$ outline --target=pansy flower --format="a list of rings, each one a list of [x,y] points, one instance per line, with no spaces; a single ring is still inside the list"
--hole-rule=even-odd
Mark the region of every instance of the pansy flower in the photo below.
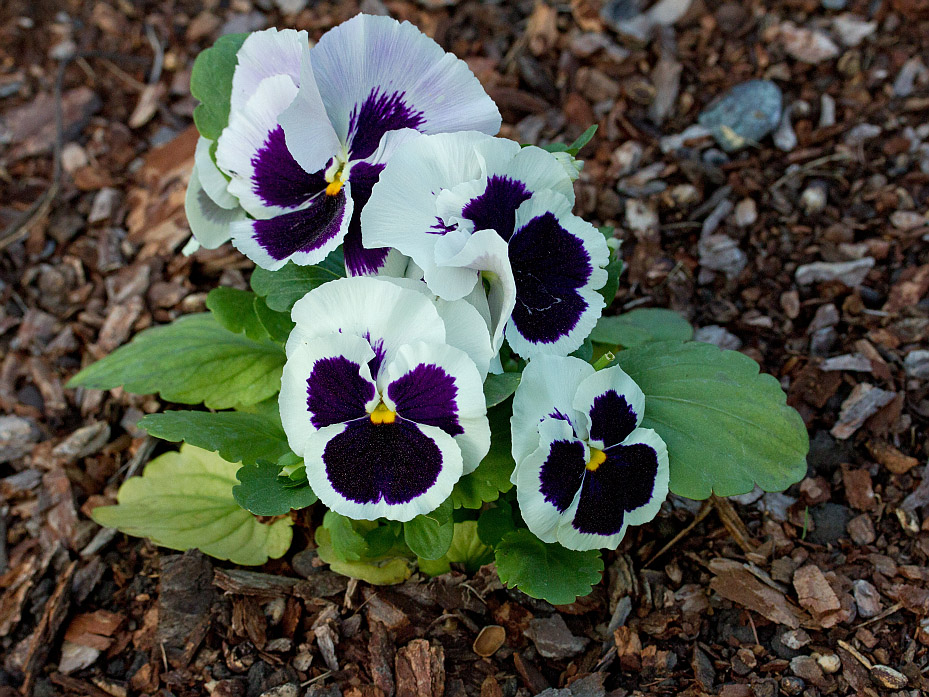
[[[520,148],[517,143],[473,132],[425,136],[406,142],[395,152],[379,180],[361,217],[364,245],[374,248],[390,245],[409,257],[423,270],[426,283],[438,296],[450,300],[466,297],[482,282],[487,286],[486,302],[495,348],[499,348],[505,336],[513,350],[527,358],[542,354],[566,355],[578,348],[594,327],[605,303],[598,291],[606,282],[609,251],[604,238],[593,226],[571,213],[574,200],[572,181],[564,166],[552,155],[537,147]]]
[[[473,340],[474,333],[486,332],[486,324],[472,308],[449,304],[440,309],[423,293],[381,277],[352,277],[325,283],[297,302],[291,315],[297,324],[287,343],[280,398],[281,419],[292,451],[304,458],[309,485],[328,508],[354,519],[386,518],[404,521],[437,508],[450,494],[459,477],[474,470],[489,450],[490,434],[483,391],[483,375],[468,351],[486,366],[489,358]]]
[[[346,267],[352,275],[380,271],[388,259],[388,249],[363,249],[358,218],[390,154],[401,141],[421,133],[435,133],[469,128],[496,134],[502,120],[498,110],[464,62],[447,52],[411,24],[379,16],[359,15],[324,34],[311,50],[305,32],[271,30],[252,34],[241,47],[234,76],[229,123],[217,141],[216,163],[231,179],[228,188],[251,218],[230,223],[233,244],[261,267],[274,270],[291,260],[300,265],[315,264],[344,241]]]
[[[558,542],[569,549],[580,550],[617,547],[629,525],[639,525],[654,519],[668,493],[669,469],[667,446],[654,430],[640,427],[645,407],[644,393],[619,366],[597,371],[588,363],[572,357],[543,356],[529,362],[514,398],[512,426],[512,453],[517,465],[511,478],[516,485],[521,514],[530,530],[545,542]]]

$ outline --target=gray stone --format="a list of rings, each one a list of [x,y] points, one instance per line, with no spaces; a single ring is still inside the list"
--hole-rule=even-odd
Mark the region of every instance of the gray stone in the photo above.
[[[838,504],[830,503],[826,503],[810,508],[809,513],[814,523],[813,528],[807,536],[807,540],[812,543],[821,545],[834,544],[845,535],[846,526],[853,516],[852,512],[847,508]]]
[[[556,614],[546,618],[537,618],[530,620],[530,625],[525,633],[534,643],[540,655],[546,658],[559,659],[570,658],[583,651],[588,643],[586,638],[574,636],[569,629],[561,615]]]
[[[781,90],[776,84],[768,80],[752,80],[735,86],[701,113],[698,120],[701,125],[709,128],[719,144],[728,152],[732,152],[759,141],[777,128],[780,121],[783,101]]]
[[[722,349],[733,350],[737,350],[742,347],[742,341],[736,336],[724,328],[718,325],[709,325],[707,326],[698,328],[694,333],[693,340],[713,344]]]
[[[929,379],[929,350],[918,349],[909,352],[904,359],[904,368],[908,376],[923,379]]]
[[[862,259],[845,262],[815,262],[799,266],[795,273],[795,279],[799,285],[810,285],[817,282],[840,281],[850,288],[856,287],[862,284],[871,268],[875,265],[875,259],[868,257]]]

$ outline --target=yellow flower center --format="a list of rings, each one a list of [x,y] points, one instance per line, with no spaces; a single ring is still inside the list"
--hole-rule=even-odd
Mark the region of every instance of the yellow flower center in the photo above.
[[[343,171],[345,170],[340,169],[326,187],[325,192],[328,196],[335,196],[340,192],[343,186]]]
[[[606,461],[607,457],[606,453],[601,450],[594,448],[590,448],[590,459],[585,468],[590,471],[596,471],[602,463]]]
[[[370,419],[373,424],[391,424],[395,422],[396,416],[396,412],[390,410],[382,401],[370,415]]]

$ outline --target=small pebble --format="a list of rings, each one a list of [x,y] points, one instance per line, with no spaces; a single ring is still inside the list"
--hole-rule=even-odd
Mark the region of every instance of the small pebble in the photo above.
[[[734,213],[734,217],[736,225],[743,228],[750,226],[756,222],[758,218],[757,206],[754,200],[750,198],[746,198],[739,201],[736,205]]]
[[[857,579],[853,581],[853,595],[860,615],[864,618],[871,618],[879,615],[883,608],[878,590],[871,583],[863,579]]]
[[[713,344],[722,349],[729,350],[737,350],[741,348],[743,344],[741,340],[723,327],[716,325],[709,325],[695,330],[693,340]]]
[[[890,221],[894,228],[903,231],[908,231],[927,224],[926,217],[915,212],[911,211],[904,211],[900,210],[891,214]]]
[[[780,682],[781,690],[786,694],[791,696],[800,695],[803,691],[805,687],[805,683],[803,679],[793,676],[783,676]]]
[[[823,671],[828,674],[836,673],[841,667],[841,661],[836,654],[825,654],[827,655],[822,655],[817,658],[817,662]]]
[[[816,64],[834,58],[839,55],[840,49],[825,33],[796,26],[793,22],[785,21],[780,25],[780,38],[786,52],[792,57],[799,61],[811,64]]]
[[[917,349],[909,352],[904,359],[904,368],[907,375],[911,377],[922,379],[929,379],[929,350],[921,349]]]
[[[877,22],[872,21],[868,21],[849,13],[845,13],[834,18],[832,22],[832,27],[833,31],[838,37],[841,43],[847,46],[857,46],[866,38],[874,33],[877,29]]]
[[[800,202],[801,207],[807,215],[813,215],[821,212],[825,208],[827,201],[827,186],[824,182],[818,181],[814,181],[801,193]]]
[[[781,90],[774,82],[767,80],[751,80],[735,86],[713,103],[699,115],[698,120],[701,125],[709,129],[722,148],[729,152],[733,152],[759,141],[777,128],[781,118],[783,100]]]
[[[835,101],[830,95],[823,93],[820,98],[820,111],[819,128],[825,128],[833,126],[836,122],[836,117],[835,112],[836,106]]]

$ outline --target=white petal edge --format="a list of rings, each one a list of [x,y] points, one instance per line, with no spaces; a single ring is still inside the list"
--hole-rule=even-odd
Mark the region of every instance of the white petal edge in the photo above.
[[[290,29],[278,30],[274,27],[264,30],[251,33],[245,40],[236,55],[237,65],[233,74],[232,89],[230,96],[230,112],[241,110],[255,93],[259,85],[264,79],[277,75],[287,75],[296,86],[300,84],[301,57],[309,52],[309,38],[307,32]]]
[[[203,189],[198,174],[196,166],[191,172],[185,197],[185,212],[193,238],[199,245],[209,249],[217,248],[231,239],[233,225],[246,219],[245,211],[238,207],[230,209],[219,207]]]
[[[385,365],[392,361],[400,346],[417,341],[442,344],[446,341],[445,328],[436,308],[428,297],[416,291],[398,286],[385,277],[360,276],[330,281],[311,291],[294,305],[291,315],[296,325],[286,344],[287,356],[299,345],[320,336],[342,333],[365,338],[366,333],[372,342],[382,339],[385,351]]]
[[[229,181],[218,168],[210,155],[210,150],[214,141],[201,137],[197,141],[195,152],[195,167],[202,187],[209,197],[219,206],[226,209],[231,209],[240,207],[238,201],[227,189]]]

